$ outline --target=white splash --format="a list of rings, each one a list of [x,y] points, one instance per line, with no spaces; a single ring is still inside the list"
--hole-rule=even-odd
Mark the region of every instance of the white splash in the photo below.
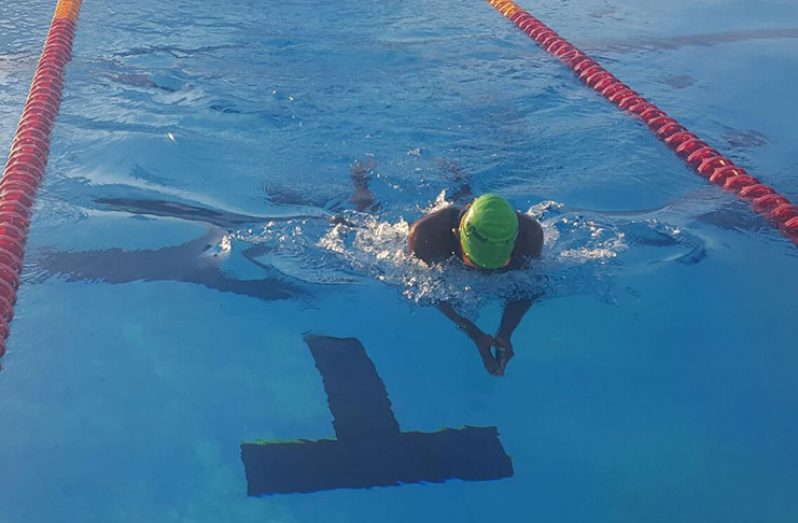
[[[581,294],[592,295],[604,301],[613,301],[614,274],[620,267],[619,256],[628,249],[627,233],[632,235],[631,243],[640,242],[640,236],[652,235],[658,241],[663,234],[673,239],[670,250],[682,251],[691,244],[680,244],[681,231],[644,215],[621,219],[599,213],[566,211],[562,203],[545,201],[531,207],[525,212],[541,223],[544,233],[544,245],[541,258],[534,261],[528,269],[493,273],[483,273],[469,269],[456,260],[428,266],[407,252],[406,243],[410,225],[406,220],[382,221],[376,216],[347,210],[334,218],[333,223],[315,218],[267,223],[261,231],[248,231],[236,234],[236,239],[251,243],[265,244],[268,254],[261,261],[289,277],[312,283],[342,283],[380,281],[396,288],[410,301],[427,303],[447,300],[456,303],[465,314],[472,314],[487,300],[530,297],[545,294],[548,298]],[[413,212],[420,214],[449,205],[444,191],[425,209]],[[658,251],[657,260],[666,254]]]

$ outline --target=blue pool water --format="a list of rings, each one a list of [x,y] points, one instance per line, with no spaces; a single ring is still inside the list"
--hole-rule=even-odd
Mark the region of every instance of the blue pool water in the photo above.
[[[46,178],[35,210],[23,280],[0,380],[0,522],[240,522],[505,521],[794,522],[798,517],[798,399],[797,250],[744,204],[696,176],[642,125],[604,101],[483,1],[193,2],[87,2],[83,6]],[[798,6],[791,0],[640,1],[631,5],[613,0],[524,2],[519,3],[604,64],[609,70],[763,180],[798,202],[797,158]],[[325,385],[305,339],[307,335],[358,339],[383,383],[401,431],[436,434],[446,428],[493,427],[514,468],[509,478],[249,496],[240,445],[335,438]],[[457,266],[423,269],[402,251],[407,224],[448,199],[467,179],[476,193],[498,191],[543,222],[547,239],[543,259],[528,273],[478,276]],[[50,2],[22,0],[0,4],[0,144],[10,144],[53,8]],[[543,292],[514,335],[516,355],[502,379],[487,375],[471,342],[429,303],[447,297],[492,335],[501,316],[501,297]],[[356,212],[350,171],[356,161],[368,166],[378,208]],[[375,471],[392,458],[390,443],[374,460]]]

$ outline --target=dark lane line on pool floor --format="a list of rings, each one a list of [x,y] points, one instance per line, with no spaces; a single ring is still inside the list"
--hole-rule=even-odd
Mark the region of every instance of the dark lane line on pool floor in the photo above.
[[[465,427],[460,429],[446,428],[434,433],[402,432],[394,416],[385,386],[362,344],[356,338],[338,338],[323,336],[307,336],[306,340],[322,378],[333,419],[336,440],[280,442],[246,442],[241,445],[241,458],[244,465],[250,496],[293,493],[306,493],[341,488],[365,488],[425,482],[442,482],[452,479],[475,481],[503,479],[513,476],[512,462],[500,443],[497,427]]]

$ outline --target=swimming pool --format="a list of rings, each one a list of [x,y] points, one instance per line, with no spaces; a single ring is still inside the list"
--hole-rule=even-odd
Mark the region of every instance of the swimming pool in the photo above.
[[[796,388],[796,249],[742,203],[696,176],[643,126],[583,86],[567,69],[536,46],[484,1],[295,2],[265,6],[260,2],[85,2],[44,183],[36,205],[16,313],[0,380],[0,522],[77,521],[794,521],[798,511]],[[796,202],[795,113],[797,6],[792,2],[639,2],[588,1],[520,4],[739,163]],[[465,427],[490,429],[512,462],[511,476],[497,448],[475,444],[487,457],[477,471],[496,479],[442,481],[428,470],[418,482],[389,487],[319,489],[315,492],[250,496],[241,444],[333,440],[329,380],[374,392],[383,384],[399,429],[406,434],[476,434]],[[457,268],[424,271],[400,252],[406,224],[450,196],[467,179],[476,192],[497,191],[544,221],[547,238],[543,261],[529,274],[483,279]],[[0,140],[10,143],[52,11],[47,3],[24,0],[0,7]],[[532,288],[546,292],[515,333],[516,356],[503,379],[486,375],[471,343],[428,303],[443,296],[454,299],[490,333],[499,320],[501,294]],[[368,165],[378,209],[356,213],[350,171],[355,161]],[[357,348],[339,379],[312,350],[317,341]],[[373,460],[375,471],[402,454],[388,443]],[[353,479],[336,475],[329,487]]]

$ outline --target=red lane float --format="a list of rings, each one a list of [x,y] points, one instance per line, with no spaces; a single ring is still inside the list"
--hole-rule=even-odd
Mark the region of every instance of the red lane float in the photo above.
[[[59,0],[17,129],[0,184],[0,358],[5,352],[7,339],[18,287],[32,207],[47,164],[51,132],[60,106],[65,68],[71,56],[72,43],[82,0]]]
[[[763,215],[788,238],[798,245],[798,207],[771,187],[763,183],[703,141],[674,119],[619,80],[595,61],[540,21],[509,0],[487,0],[494,7],[550,54],[558,58],[572,69],[584,83],[602,95],[615,105],[640,117],[655,135],[662,140],[681,157],[700,175],[727,190],[733,191],[741,198],[748,201],[755,210]]]

